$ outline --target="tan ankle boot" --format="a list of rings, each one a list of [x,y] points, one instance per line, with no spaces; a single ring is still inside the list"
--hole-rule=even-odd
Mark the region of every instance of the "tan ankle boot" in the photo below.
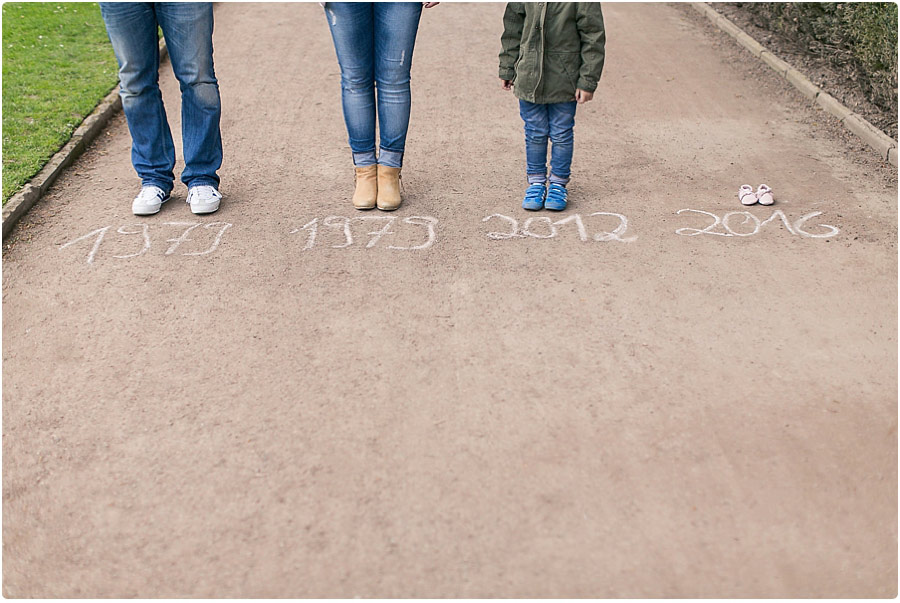
[[[357,209],[371,209],[376,207],[377,197],[377,165],[369,165],[371,166],[355,167],[356,187],[352,200],[353,206]]]
[[[378,209],[385,211],[390,211],[395,210],[400,207],[401,203],[400,186],[400,168],[390,167],[378,165],[378,184],[377,205]]]

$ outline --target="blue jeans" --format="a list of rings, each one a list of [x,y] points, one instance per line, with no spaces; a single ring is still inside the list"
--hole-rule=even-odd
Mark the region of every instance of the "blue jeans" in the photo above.
[[[520,100],[520,114],[524,122],[526,149],[527,176],[529,184],[547,182],[546,166],[548,139],[552,142],[550,169],[550,182],[566,185],[570,177],[574,145],[574,126],[577,103],[575,101],[547,104],[537,104]]]
[[[418,25],[422,10],[422,2],[383,2],[371,3],[327,2],[325,9],[341,71],[342,107],[354,163],[357,167],[375,164],[376,104],[380,138],[380,152],[377,162],[388,167],[401,167],[410,117],[410,70]]]
[[[189,187],[199,185],[219,185],[218,171],[223,157],[220,127],[221,102],[213,65],[213,15],[211,3],[146,2],[100,2],[100,8],[119,67],[120,93],[124,111],[132,138],[132,162],[144,185],[155,185],[167,192],[172,190],[174,183],[175,150],[159,87],[159,60],[157,26],[162,28],[174,73],[180,84],[182,99],[182,129],[185,166],[180,179]]]

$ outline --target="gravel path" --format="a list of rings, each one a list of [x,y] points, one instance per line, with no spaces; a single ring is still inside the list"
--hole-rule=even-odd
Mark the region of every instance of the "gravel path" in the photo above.
[[[200,219],[189,212],[182,186],[157,217],[138,219],[129,213],[137,182],[129,161],[130,138],[121,115],[17,228],[3,255],[3,594],[9,597],[513,597],[798,597],[891,597],[897,594],[897,175],[833,132],[833,123],[684,8],[653,3],[607,5],[608,63],[595,101],[579,109],[570,211],[529,215],[518,208],[525,166],[517,102],[496,83],[502,4],[443,4],[424,13],[413,69],[413,114],[404,173],[406,204],[395,214],[357,213],[351,207],[352,172],[339,103],[339,70],[319,5],[221,3],[216,6],[216,63],[223,101],[224,201],[219,213]],[[762,182],[775,189],[776,206],[744,208],[736,201],[737,186]],[[166,64],[162,85],[171,120],[178,122],[178,86]]]

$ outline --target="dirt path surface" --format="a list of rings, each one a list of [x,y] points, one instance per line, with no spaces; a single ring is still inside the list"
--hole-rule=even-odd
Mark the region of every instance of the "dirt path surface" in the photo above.
[[[130,139],[122,116],[18,227],[3,255],[3,589],[7,597],[214,596],[597,596],[894,596],[897,591],[897,178],[865,151],[828,134],[834,124],[680,6],[617,3],[606,7],[608,63],[595,101],[579,109],[571,209],[561,216],[520,210],[525,154],[516,101],[496,84],[502,4],[442,5],[423,15],[413,71],[414,108],[404,173],[406,204],[395,214],[356,213],[350,206],[352,170],[340,109],[339,73],[324,16],[318,4],[222,4],[216,6],[216,63],[223,101],[223,206],[217,214],[199,219],[188,211],[183,185],[158,216],[139,220],[129,210],[138,183],[129,161]],[[776,190],[777,205],[744,210],[735,198],[739,184],[762,182]],[[178,87],[165,65],[163,87],[171,120],[178,123]]]

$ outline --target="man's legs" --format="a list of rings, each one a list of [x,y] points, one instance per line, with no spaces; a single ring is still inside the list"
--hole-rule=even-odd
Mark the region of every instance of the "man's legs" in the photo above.
[[[158,85],[159,59],[157,33],[157,22],[152,3],[135,3],[101,2],[100,8],[119,67],[120,91],[124,111],[132,139],[132,163],[144,186],[157,186],[167,194],[172,190],[174,181],[175,150]]]
[[[213,30],[213,11],[211,3],[191,3],[161,2],[155,4],[157,18],[164,35],[175,76],[179,80],[182,96],[182,129],[185,167],[180,178],[189,188],[202,185],[218,187],[219,181],[217,171],[221,166],[223,154],[220,127],[221,105],[218,86],[214,71],[212,38]]]

